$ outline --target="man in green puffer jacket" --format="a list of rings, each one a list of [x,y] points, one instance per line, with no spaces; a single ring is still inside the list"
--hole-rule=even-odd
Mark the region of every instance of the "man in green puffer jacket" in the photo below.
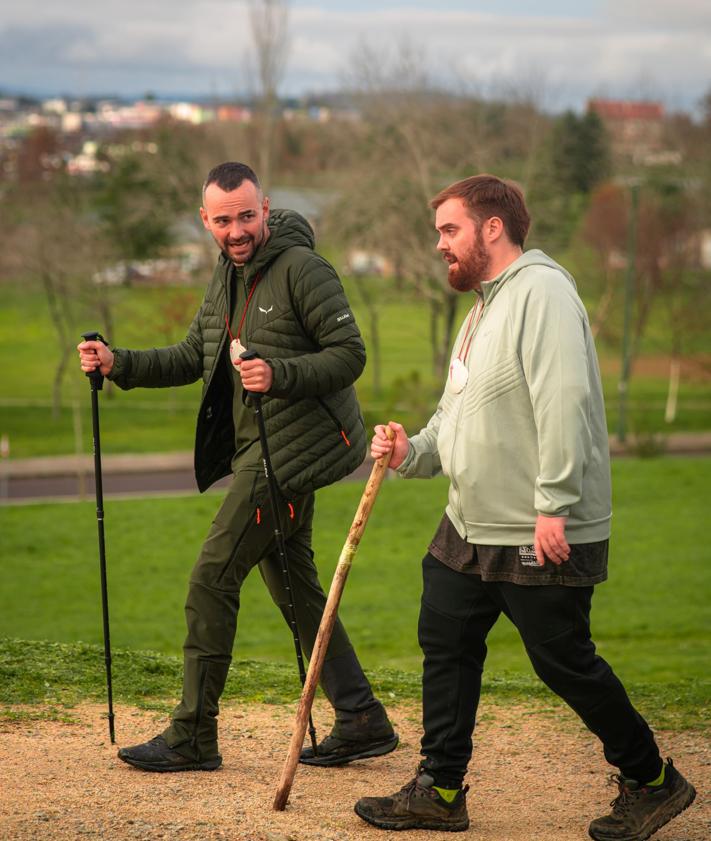
[[[79,344],[82,371],[99,370],[121,388],[177,386],[204,379],[195,440],[195,475],[201,492],[230,472],[233,478],[192,573],[185,609],[188,631],[184,647],[183,696],[166,731],[147,742],[119,750],[119,758],[146,771],[214,770],[221,765],[217,737],[218,702],[227,677],[235,635],[241,585],[252,568],[257,565],[271,595],[289,623],[288,607],[274,536],[275,513],[271,510],[254,411],[245,404],[245,391],[264,393],[263,409],[273,468],[282,497],[281,513],[299,635],[309,656],[326,602],[310,549],[315,490],[347,476],[364,460],[366,436],[353,385],[365,365],[365,348],[339,279],[330,264],[314,252],[314,235],[305,218],[289,210],[271,211],[254,172],[244,164],[228,161],[209,172],[203,190],[202,221],[222,251],[201,306],[184,340],[170,347],[139,351],[105,347],[100,341]],[[303,750],[302,762],[317,765],[336,765],[392,751],[398,741],[381,703],[375,699],[340,620],[335,627],[320,682],[336,713],[335,725],[314,756],[310,747]],[[258,351],[259,358],[243,362],[239,355],[247,348]]]
[[[515,185],[485,174],[456,182],[433,199],[440,252],[449,265],[448,281],[455,290],[473,294],[472,306],[456,339],[443,396],[428,426],[410,439],[400,424],[389,422],[396,437],[389,442],[383,426],[377,426],[370,450],[375,458],[392,451],[390,466],[404,477],[430,477],[442,471],[450,480],[448,506],[423,562],[423,585],[418,634],[424,656],[422,760],[414,779],[392,796],[361,798],[354,808],[363,819],[379,828],[465,831],[469,824],[463,781],[472,752],[472,741],[490,630],[503,613],[516,626],[537,675],[572,708],[602,743],[606,760],[620,771],[614,776],[620,790],[611,814],[592,821],[587,830],[596,841],[643,841],[692,802],[696,792],[669,760],[664,764],[651,729],[634,707],[612,669],[596,652],[589,626],[594,585],[606,580],[611,507],[608,443],[601,380],[588,318],[569,273],[539,250],[522,251],[530,220],[523,196]]]

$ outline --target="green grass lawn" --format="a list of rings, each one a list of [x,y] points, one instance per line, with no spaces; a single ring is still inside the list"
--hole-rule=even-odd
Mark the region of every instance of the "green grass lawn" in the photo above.
[[[0,285],[0,433],[9,435],[12,458],[71,453],[76,451],[77,421],[81,427],[81,452],[91,452],[90,404],[89,387],[73,358],[63,388],[63,410],[54,418],[51,409],[53,371],[58,348],[43,296],[19,284],[15,286]],[[382,362],[382,393],[376,397],[373,392],[373,343],[368,319],[352,281],[344,281],[369,351],[369,361],[357,388],[368,426],[387,417],[398,419],[413,430],[426,422],[437,402],[441,384],[433,378],[429,339],[428,308],[386,281],[372,279],[364,281],[377,292]],[[140,452],[192,449],[200,383],[177,389],[142,389],[124,393],[116,389],[102,392],[102,448],[105,453]],[[711,396],[705,382],[681,381],[678,418],[670,425],[663,420],[667,385],[663,371],[655,377],[633,377],[629,395],[629,431],[643,433],[711,429]],[[147,347],[169,342],[159,329],[165,303],[186,293],[184,289],[112,289],[117,332],[108,339],[125,347]],[[605,376],[609,428],[614,431],[617,420],[617,384],[615,376]],[[100,327],[87,315],[86,322],[77,326],[77,334],[93,327]],[[617,350],[600,348],[600,353],[618,359]],[[459,311],[462,316],[469,300],[461,295]],[[194,297],[198,301],[202,290],[194,289]],[[181,334],[177,327],[172,341]]]
[[[710,459],[621,460],[613,463],[615,510],[609,581],[597,589],[593,611],[593,629],[599,648],[625,680],[672,685],[682,678],[707,678],[710,670],[711,613],[708,602],[711,562],[705,530]],[[2,564],[0,568],[0,636],[98,644],[101,639],[95,511],[91,503],[38,504],[0,509]],[[201,497],[106,501],[106,534],[113,644],[119,649],[150,649],[178,656],[184,633],[182,609],[188,574],[221,497],[212,493]],[[386,481],[353,566],[340,611],[365,665],[417,671],[421,665],[416,632],[420,579],[419,562],[440,518],[446,495],[446,481]],[[293,655],[291,638],[256,572],[248,578],[243,591],[235,656],[290,663]],[[328,585],[363,486],[341,483],[318,492],[315,549],[324,584]],[[532,674],[514,629],[502,618],[492,633],[489,660],[490,673]]]

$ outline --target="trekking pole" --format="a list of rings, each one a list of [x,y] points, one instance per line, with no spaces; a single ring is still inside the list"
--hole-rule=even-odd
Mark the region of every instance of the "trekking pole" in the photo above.
[[[111,645],[110,640],[108,596],[104,528],[103,493],[100,442],[98,391],[102,390],[104,378],[98,367],[90,372],[85,373],[90,380],[91,390],[93,438],[96,502],[96,513],[97,517],[102,609],[104,649],[107,689],[109,733],[111,743],[115,744],[114,718],[112,692]],[[81,334],[84,341],[100,341],[107,345],[106,340],[96,331]]]
[[[304,738],[307,718],[310,713],[325,657],[337,617],[337,612],[350,568],[390,461],[391,453],[387,453],[375,462],[338,561],[317,635],[295,720],[294,728],[273,805],[274,810],[282,811],[286,806],[298,764]],[[394,433],[386,426],[386,434],[391,441]]]
[[[291,627],[301,685],[304,686],[306,675],[293,598],[293,592],[282,525],[281,509],[279,505],[279,490],[271,462],[262,407],[262,393],[248,391],[247,393],[252,400],[260,438],[264,470],[267,481],[271,506],[274,513],[274,532],[281,568],[284,588],[287,596],[289,613],[289,623]],[[310,738],[314,756],[318,755],[316,731],[310,714],[308,720]],[[239,356],[244,361],[260,358],[257,351],[247,350]]]

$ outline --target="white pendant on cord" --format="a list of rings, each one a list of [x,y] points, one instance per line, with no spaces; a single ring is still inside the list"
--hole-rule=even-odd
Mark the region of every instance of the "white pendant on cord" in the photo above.
[[[446,387],[449,392],[454,394],[458,394],[462,392],[468,380],[469,373],[467,367],[458,357],[455,357],[450,364]]]
[[[234,338],[230,343],[230,359],[234,367],[238,370],[242,360],[240,358],[241,354],[245,352],[246,348],[242,344],[239,339]]]

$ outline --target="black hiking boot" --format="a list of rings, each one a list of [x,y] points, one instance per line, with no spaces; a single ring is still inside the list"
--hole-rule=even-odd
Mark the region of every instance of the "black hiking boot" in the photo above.
[[[466,804],[467,786],[460,790],[451,803],[446,802],[433,787],[434,778],[424,771],[418,768],[417,776],[399,791],[388,797],[365,797],[357,801],[353,810],[365,821],[381,829],[393,830],[421,829],[456,832],[468,830],[469,822]]]
[[[215,770],[220,767],[223,758],[219,755],[208,759],[198,760],[184,756],[169,747],[163,736],[158,736],[146,742],[132,747],[118,749],[118,758],[131,765],[142,770],[154,772],[173,772],[199,770],[210,771]]]
[[[343,765],[355,760],[381,756],[394,750],[398,744],[399,738],[388,719],[384,709],[378,701],[371,709],[351,716],[347,722],[337,720],[330,734],[319,743],[317,756],[311,747],[306,747],[302,750],[299,761],[304,764],[316,766],[334,766]]]
[[[592,821],[589,826],[589,835],[596,841],[644,841],[686,808],[692,803],[696,795],[695,789],[675,768],[671,759],[667,759],[664,782],[658,786],[643,786],[637,781],[616,774],[611,776],[610,780],[619,786],[619,795],[610,804],[613,808],[610,814]]]
[[[299,761],[303,764],[315,766],[333,766],[344,765],[352,761],[384,755],[394,750],[398,743],[400,737],[393,731],[389,738],[377,738],[354,741],[341,739],[332,735],[325,737],[318,745],[318,753],[315,757],[312,747],[307,747],[302,750]]]
[[[326,660],[321,673],[321,686],[336,713],[336,720],[330,734],[318,746],[317,756],[311,747],[304,748],[300,756],[300,763],[324,767],[343,765],[355,760],[384,755],[394,750],[399,742],[383,706],[375,697],[355,653],[352,648],[341,654]]]

